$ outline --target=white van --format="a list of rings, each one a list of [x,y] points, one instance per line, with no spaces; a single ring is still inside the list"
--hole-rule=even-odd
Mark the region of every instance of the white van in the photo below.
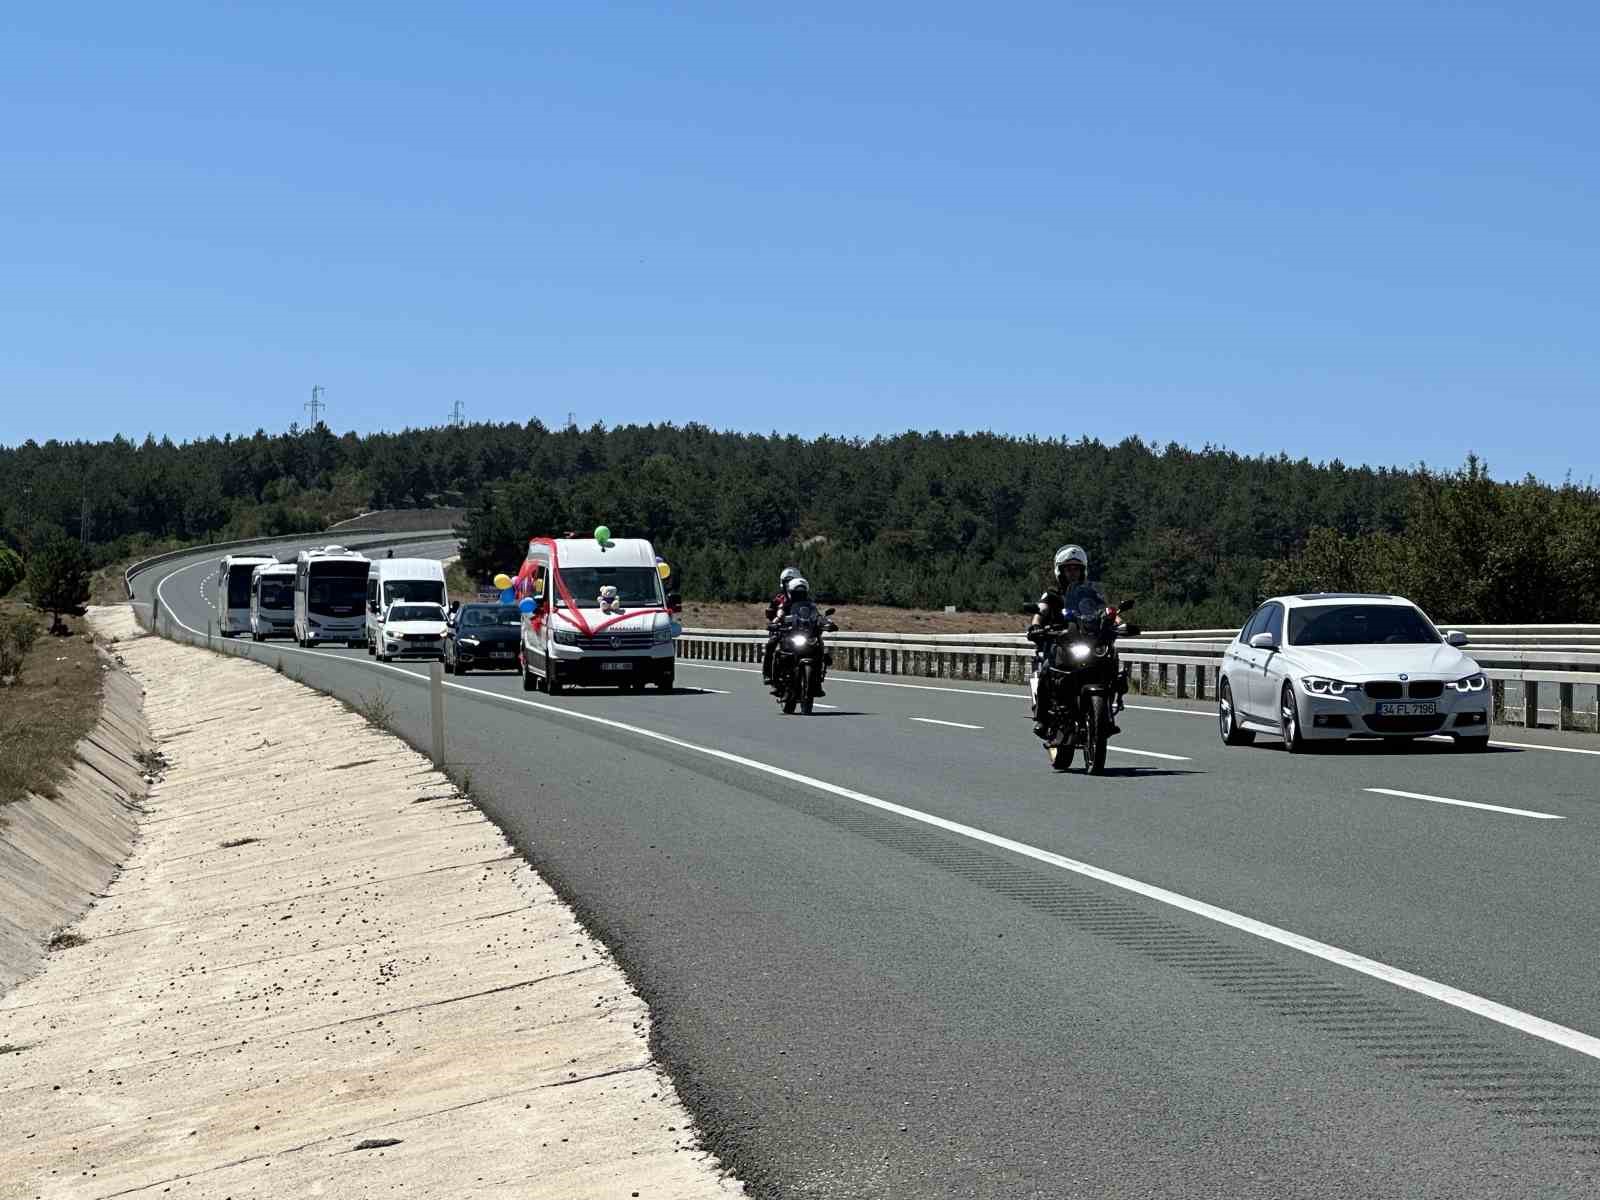
[[[295,564],[274,562],[257,566],[252,573],[250,588],[249,622],[252,639],[259,642],[275,636],[292,636],[294,624],[294,596],[296,569]]]
[[[363,604],[369,559],[336,544],[303,551],[297,555],[294,601],[294,635],[299,645],[308,646],[326,642],[341,641],[353,647],[361,645],[365,637]]]
[[[399,601],[434,604],[444,607],[446,603],[446,588],[443,564],[435,559],[413,558],[380,558],[371,561],[366,582],[365,638],[368,654],[375,653],[382,642],[385,615],[392,604]]]
[[[252,574],[257,566],[277,563],[276,557],[261,555],[229,555],[220,560],[216,580],[215,612],[218,631],[224,637],[250,632],[250,598]]]
[[[524,691],[543,689],[554,695],[569,685],[618,686],[640,691],[649,682],[668,692],[673,688],[675,659],[672,611],[678,598],[665,596],[653,546],[644,539],[618,539],[602,544],[590,539],[532,538],[526,561],[516,580],[518,598],[535,597],[539,603],[535,613],[523,616],[520,655]],[[616,587],[618,604],[612,612],[602,612],[601,588]]]

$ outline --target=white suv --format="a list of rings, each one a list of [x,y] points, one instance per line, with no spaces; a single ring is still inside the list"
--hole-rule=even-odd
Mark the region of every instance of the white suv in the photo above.
[[[1258,732],[1281,737],[1290,751],[1303,751],[1311,743],[1341,740],[1352,736],[1406,739],[1447,733],[1461,750],[1484,750],[1488,743],[1492,698],[1488,680],[1477,663],[1460,649],[1468,640],[1457,630],[1441,634],[1414,604],[1398,596],[1343,593],[1319,593],[1272,598],[1257,610],[1225,651],[1218,689],[1219,727],[1225,745],[1249,744]]]

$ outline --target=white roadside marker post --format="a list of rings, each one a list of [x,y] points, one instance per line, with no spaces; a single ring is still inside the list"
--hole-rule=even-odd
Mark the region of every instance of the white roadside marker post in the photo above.
[[[430,663],[431,755],[435,768],[442,769],[444,765],[445,754],[444,698],[443,683],[443,665],[438,659]]]

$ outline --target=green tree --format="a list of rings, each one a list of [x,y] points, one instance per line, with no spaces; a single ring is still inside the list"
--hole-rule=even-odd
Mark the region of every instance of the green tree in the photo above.
[[[67,631],[61,616],[65,613],[80,613],[90,594],[90,566],[88,557],[79,543],[57,533],[35,548],[27,563],[26,577],[29,594],[35,607],[52,613],[51,633],[63,633]]]
[[[0,545],[0,596],[3,596],[24,577],[25,569],[21,558],[8,547]]]

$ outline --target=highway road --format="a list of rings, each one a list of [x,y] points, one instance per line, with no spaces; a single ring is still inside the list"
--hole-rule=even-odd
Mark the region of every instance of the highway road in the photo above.
[[[1140,700],[1124,714],[1105,777],[1053,774],[1031,736],[1020,690],[835,674],[816,716],[783,718],[752,668],[680,661],[677,692],[524,694],[514,673],[448,681],[449,758],[481,804],[614,951],[655,1013],[654,1042],[713,1150],[760,1196],[1503,1197],[1600,1195],[1600,979],[1593,942],[1600,923],[1600,740],[1517,731],[1486,755],[1457,755],[1443,742],[1291,758],[1266,738],[1251,748],[1223,748],[1210,709]],[[245,641],[233,645],[346,701],[383,693],[400,734],[428,746],[426,664],[377,664],[362,652]],[[135,579],[138,604],[155,591],[178,620],[204,631],[213,555],[165,565]],[[445,556],[453,547],[430,542],[400,552]]]

